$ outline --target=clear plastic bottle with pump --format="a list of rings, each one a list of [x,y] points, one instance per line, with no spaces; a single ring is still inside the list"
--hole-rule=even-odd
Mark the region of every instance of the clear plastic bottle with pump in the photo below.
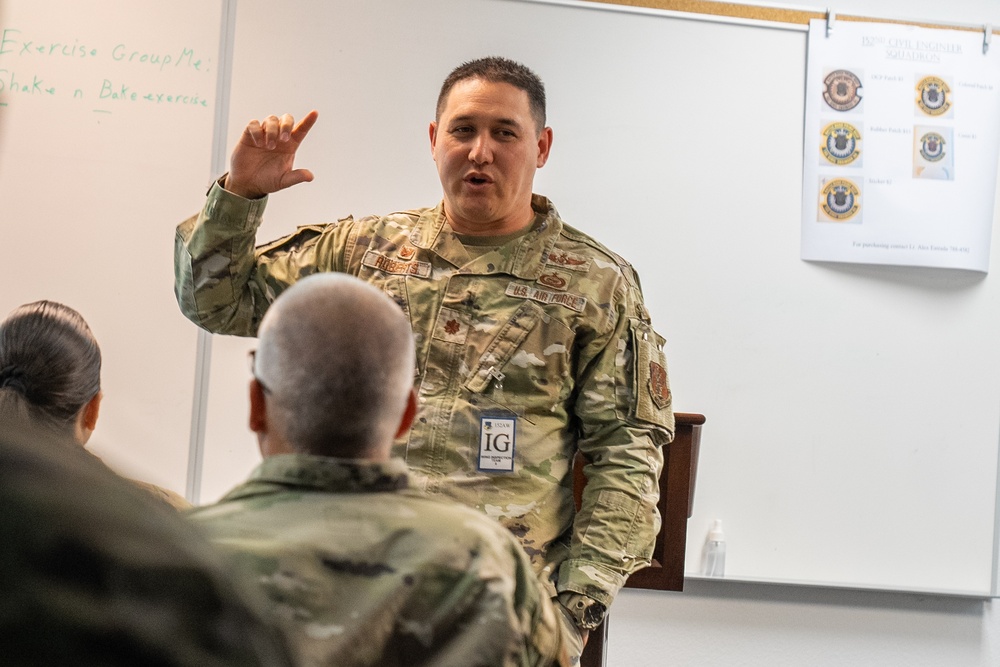
[[[723,577],[725,569],[726,547],[725,539],[722,529],[722,523],[721,519],[715,519],[711,530],[709,531],[707,541],[703,550],[702,567],[702,574],[711,577]]]

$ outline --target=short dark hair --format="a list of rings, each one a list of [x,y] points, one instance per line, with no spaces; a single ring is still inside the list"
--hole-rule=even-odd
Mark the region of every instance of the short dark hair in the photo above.
[[[458,82],[468,79],[479,79],[495,83],[508,83],[526,92],[528,96],[530,108],[539,132],[545,127],[546,117],[546,102],[544,85],[538,75],[521,63],[498,56],[491,56],[466,62],[454,69],[443,82],[436,106],[436,120],[440,120],[449,93]]]
[[[0,325],[0,403],[27,403],[21,408],[39,422],[58,427],[71,425],[80,411],[100,390],[101,352],[90,328],[78,312],[62,304],[44,300],[23,305],[15,309]]]

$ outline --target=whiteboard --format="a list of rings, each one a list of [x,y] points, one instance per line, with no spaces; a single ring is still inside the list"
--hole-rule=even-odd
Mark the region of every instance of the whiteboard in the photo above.
[[[676,410],[706,414],[693,516],[689,524],[688,571],[696,576],[703,541],[713,519],[723,519],[728,545],[727,575],[730,579],[985,595],[993,590],[1000,397],[1000,285],[995,276],[943,270],[807,263],[798,259],[806,34],[773,28],[715,24],[656,15],[502,0],[453,0],[290,3],[278,15],[260,0],[240,0],[237,13],[228,137],[230,148],[249,118],[319,109],[320,119],[300,153],[298,166],[313,169],[317,180],[272,197],[259,238],[267,241],[306,223],[435,204],[441,195],[426,136],[440,81],[462,60],[496,53],[526,62],[546,80],[554,142],[551,158],[536,180],[536,191],[550,197],[565,219],[634,262],[655,324],[665,336]],[[254,342],[213,336],[201,500],[213,500],[244,478],[259,457],[246,425],[246,352]]]
[[[0,5],[0,245],[3,249],[0,318],[20,304],[48,298],[76,308],[92,327],[103,352],[101,416],[89,448],[122,472],[184,493],[187,473],[197,333],[178,311],[173,295],[172,246],[176,222],[199,205],[210,173],[220,31],[220,1],[178,0],[167,3],[144,0],[4,0]]]

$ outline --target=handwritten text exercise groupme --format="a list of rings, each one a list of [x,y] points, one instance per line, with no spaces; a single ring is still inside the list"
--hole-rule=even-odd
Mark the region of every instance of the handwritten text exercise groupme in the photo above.
[[[76,36],[60,39],[32,34],[15,27],[2,27],[0,31],[0,108],[8,107],[18,99],[37,98],[84,100],[89,111],[111,114],[114,109],[133,104],[159,105],[209,109],[214,85],[211,59],[189,45],[149,48],[127,41],[90,41]]]

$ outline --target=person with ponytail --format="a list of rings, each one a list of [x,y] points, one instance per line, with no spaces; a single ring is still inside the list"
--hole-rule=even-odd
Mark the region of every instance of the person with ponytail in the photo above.
[[[76,310],[57,302],[43,300],[18,306],[0,324],[0,413],[7,424],[0,423],[0,429],[7,429],[14,423],[28,423],[52,433],[56,441],[63,440],[85,446],[96,428],[102,397],[100,378],[102,357],[99,345],[86,321]],[[180,495],[145,482],[132,480],[138,485],[172,506],[182,508],[191,506]]]

